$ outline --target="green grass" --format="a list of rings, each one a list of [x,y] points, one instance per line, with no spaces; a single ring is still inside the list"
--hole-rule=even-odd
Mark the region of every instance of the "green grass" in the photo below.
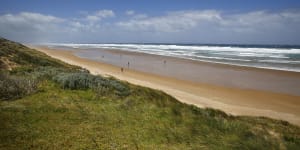
[[[49,63],[45,66],[41,65],[37,68],[29,68],[34,64],[21,65],[11,71],[5,71],[11,76],[35,77],[38,84],[36,91],[22,96],[21,98],[8,100],[0,100],[0,149],[300,149],[300,128],[283,121],[260,117],[248,117],[244,116],[234,117],[213,109],[203,109],[190,105],[184,104],[163,92],[143,87],[133,85],[111,78],[106,78],[87,75],[81,76],[82,71],[78,71],[78,67],[73,67],[43,56],[39,59],[47,58],[52,62],[58,62],[59,66]],[[75,89],[63,86],[66,81],[76,83]],[[59,76],[63,70],[63,80],[54,80],[55,76]],[[100,83],[95,87],[94,80]],[[98,90],[107,86],[107,90]],[[126,90],[125,94],[119,94]]]

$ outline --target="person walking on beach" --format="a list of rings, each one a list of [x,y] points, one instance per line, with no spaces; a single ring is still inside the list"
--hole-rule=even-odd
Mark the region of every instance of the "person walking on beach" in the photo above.
[[[128,64],[128,69],[130,65],[130,64],[129,60],[127,66]]]
[[[122,66],[121,69],[122,74],[124,70]]]

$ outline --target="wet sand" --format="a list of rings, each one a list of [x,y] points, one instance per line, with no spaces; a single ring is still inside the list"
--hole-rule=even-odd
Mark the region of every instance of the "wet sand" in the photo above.
[[[82,56],[86,50],[75,51],[65,50],[56,50],[44,47],[32,47],[53,57],[64,61],[71,64],[80,66],[89,70],[94,74],[99,74],[113,76],[119,79],[127,81],[131,83],[161,90],[173,96],[184,103],[193,104],[200,107],[209,107],[222,110],[233,115],[264,116],[288,121],[294,124],[300,125],[300,99],[299,93],[300,73],[243,67],[194,61],[189,60],[160,56],[137,53],[114,50],[102,50],[103,55],[97,55],[101,58],[93,58],[94,60],[79,57],[75,55],[83,57],[91,57],[89,56]],[[121,72],[120,66],[124,67],[124,72]],[[129,69],[127,62],[130,61]],[[144,71],[139,68],[146,68]]]
[[[210,84],[227,87],[234,88],[250,89],[267,91],[288,94],[300,96],[300,73],[295,72],[281,71],[254,68],[220,64],[196,61],[187,59],[183,59],[172,57],[155,55],[136,52],[120,51],[121,50],[94,49],[80,50],[74,50],[76,56],[90,59],[133,70],[141,71],[143,72],[160,75],[193,82]]]

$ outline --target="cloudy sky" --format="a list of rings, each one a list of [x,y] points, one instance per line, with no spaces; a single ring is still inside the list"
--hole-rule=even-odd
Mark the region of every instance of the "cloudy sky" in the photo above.
[[[95,0],[82,1],[76,0],[53,0],[49,1],[33,0],[1,0],[0,11],[0,36],[16,41],[30,43],[50,42],[67,43],[71,42],[74,43],[221,43],[252,44],[300,44],[300,0],[150,0],[105,0],[107,1]]]

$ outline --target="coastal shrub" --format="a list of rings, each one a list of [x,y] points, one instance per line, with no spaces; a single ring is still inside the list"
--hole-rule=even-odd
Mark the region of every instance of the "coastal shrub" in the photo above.
[[[59,73],[65,72],[67,69],[52,67],[51,66],[41,67],[34,68],[31,66],[25,65],[27,66],[23,66],[17,67],[10,71],[11,76],[12,75],[23,76],[30,76],[34,78],[48,78],[53,77],[53,76],[58,74]]]
[[[119,81],[115,79],[109,78],[104,78],[100,76],[96,76],[94,83],[91,88],[96,92],[98,96],[103,96],[109,94],[113,94],[119,97],[124,97],[129,95],[130,94],[130,90],[129,86],[124,83]]]
[[[117,96],[124,97],[129,95],[130,93],[130,88],[126,85],[117,80],[111,79],[108,80],[110,84],[115,91],[114,92]]]
[[[74,90],[79,89],[86,89],[92,87],[93,82],[95,81],[95,77],[93,75],[86,73],[61,73],[53,77],[54,81],[58,82],[62,87],[62,88],[66,89],[70,89]]]
[[[43,79],[51,79],[55,76],[62,73],[90,73],[87,70],[83,69],[77,69],[67,68],[55,67],[49,66],[45,66],[43,67],[39,67],[35,69],[34,70],[34,71],[30,73],[30,75],[36,77],[34,78]]]
[[[54,76],[55,76],[60,73],[62,73],[66,71],[66,69],[54,67],[48,66],[44,67],[40,67],[36,68],[32,74],[32,76],[33,76],[40,79],[50,79]]]
[[[9,76],[5,74],[1,73],[0,74],[0,99],[3,100],[10,100],[20,98],[26,95],[33,93],[37,91],[37,81],[32,78],[19,77],[13,76]]]
[[[19,66],[21,67],[17,67],[10,71],[10,72],[12,75],[16,75],[20,76],[23,75],[21,76],[27,75],[31,75],[31,73],[32,73],[34,69],[30,66]]]
[[[53,80],[60,84],[62,88],[66,89],[70,89],[74,90],[79,89],[93,89],[98,95],[102,95],[111,91],[116,95],[122,97],[127,96],[130,94],[130,90],[129,86],[117,80],[108,78],[104,78],[100,76],[91,75],[91,74],[84,72],[77,72],[75,73],[60,73],[54,76]]]

